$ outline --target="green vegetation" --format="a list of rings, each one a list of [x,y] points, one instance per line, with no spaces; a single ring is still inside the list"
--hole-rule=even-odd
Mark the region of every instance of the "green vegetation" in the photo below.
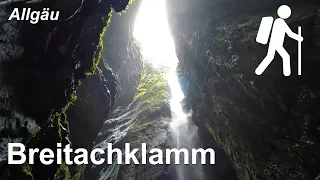
[[[57,121],[59,138],[60,138],[60,142],[62,142],[61,123],[63,123],[66,127],[69,136],[70,131],[69,130],[69,124],[67,120],[67,117],[66,112],[71,105],[77,100],[76,91],[74,91],[72,95],[71,96],[71,100],[67,103],[65,107],[63,107],[61,112],[56,112]],[[88,76],[93,75],[96,70],[98,65],[100,62],[102,56],[103,44],[103,37],[111,21],[113,11],[111,9],[111,11],[108,15],[108,19],[105,26],[102,31],[100,35],[97,53],[97,55],[93,60],[93,66],[91,70],[92,71],[86,72],[87,77]],[[77,87],[81,85],[81,81],[79,79]]]
[[[58,133],[60,140],[60,142],[62,142],[62,138],[61,127],[62,123],[67,127],[65,127],[67,130],[69,136],[70,131],[69,128],[69,124],[67,120],[67,117],[66,112],[71,105],[77,100],[76,92],[75,90],[71,96],[71,99],[70,100],[65,107],[63,107],[61,112],[56,112],[55,115],[57,119],[57,123]],[[79,83],[80,85],[80,82]]]
[[[59,168],[55,175],[54,176],[54,180],[71,180],[71,175],[67,164],[63,163],[59,166]]]
[[[24,163],[22,168],[24,173],[27,175],[32,177],[33,180],[32,170],[28,163]]]
[[[147,61],[144,61],[139,84],[135,95],[134,100],[140,108],[139,107],[140,111],[136,123],[132,126],[131,131],[139,131],[140,128],[144,128],[152,124],[152,120],[158,119],[153,117],[153,113],[162,113],[161,108],[168,102],[169,96],[169,89],[167,81],[165,78],[166,70],[165,68],[158,68],[160,69],[153,68],[151,62]],[[156,117],[160,117],[160,115]]]
[[[128,52],[128,59],[120,68],[118,73],[122,73],[116,76],[117,84],[117,90],[114,107],[122,106],[130,104],[132,102],[135,95],[137,86],[140,80],[141,71],[143,67],[142,57],[140,48],[140,44],[137,41],[131,34],[128,39],[127,54]],[[105,61],[105,65],[106,67],[107,63],[104,58],[103,60]]]
[[[138,85],[136,94],[134,98],[134,100],[141,99],[143,99],[143,102],[150,104],[157,104],[161,102],[164,100],[168,99],[169,95],[168,90],[168,85],[166,80],[165,77],[166,70],[163,68],[157,69],[153,68],[151,63],[146,61],[145,63],[144,61],[144,66],[142,71],[139,85]]]
[[[77,167],[77,173],[76,174],[72,176],[72,180],[83,180],[84,178],[84,174],[86,166],[87,165],[80,165],[78,166]]]
[[[63,142],[64,134],[63,128],[67,129],[67,137],[70,133],[69,129],[69,125],[66,113],[70,106],[77,100],[76,90],[80,85],[81,83],[79,79],[78,83],[75,83],[72,88],[75,89],[72,94],[71,97],[67,103],[62,109],[58,109],[52,110],[53,114],[52,114],[50,123],[46,127],[42,132],[49,132],[50,143]],[[73,177],[72,177],[67,164],[64,163],[59,166],[53,177],[54,180],[77,180],[84,179],[84,175],[85,166],[79,166]],[[112,16],[112,10],[108,15],[108,19],[104,28],[103,28],[99,38],[99,42],[97,52],[95,58],[92,59],[93,65],[90,71],[85,73],[88,76],[93,75],[96,70],[99,63],[101,59],[101,52],[103,49],[103,37],[110,23]],[[28,177],[28,179],[33,179],[32,172],[39,167],[34,166],[30,167],[28,163],[24,163],[23,165],[15,167],[10,168],[10,173],[12,173],[14,177],[22,175],[22,180],[24,177]],[[43,133],[36,134],[39,132],[35,130],[31,132],[32,138],[27,142],[33,145],[32,143],[37,143],[41,137],[39,137],[47,135]],[[51,137],[51,132],[53,132],[53,137]],[[52,176],[47,178],[52,179]],[[33,75],[29,77],[34,78]]]
[[[147,122],[143,124],[143,127],[145,127],[149,125],[150,123],[151,122]]]
[[[68,134],[69,137],[70,132],[69,128],[69,124],[67,120],[67,117],[66,112],[71,105],[77,100],[76,91],[74,91],[69,102],[62,108],[61,112],[57,112],[55,113],[56,119],[56,125],[58,129],[58,133],[60,141],[61,143],[62,141],[62,134],[61,129],[63,123],[64,127],[64,126],[67,130]],[[98,51],[97,55],[93,60],[93,66],[91,70],[92,71],[86,72],[87,77],[88,76],[93,75],[96,70],[99,63],[100,62],[103,48],[103,37],[111,21],[113,11],[111,11],[108,15],[108,19],[106,23],[106,25],[103,29],[100,35],[98,48],[97,53]],[[64,163],[63,164],[62,163],[54,176],[54,180],[72,180],[71,175],[68,167],[69,166]],[[73,179],[77,180],[81,178],[81,174],[76,174]],[[75,86],[75,90],[81,83],[79,79],[79,81],[76,88]],[[84,169],[81,171],[84,172]]]
[[[127,6],[126,5],[126,9],[125,9],[120,12],[117,13],[120,15],[121,15],[121,14],[126,12],[128,10],[129,6],[133,4],[135,1],[136,0],[129,0],[129,2]]]
[[[106,25],[103,29],[100,35],[97,53],[97,55],[93,60],[93,66],[91,70],[92,71],[86,72],[86,76],[93,75],[100,61],[102,56],[103,44],[103,38],[106,31],[110,24],[112,17],[113,10],[112,9],[108,15],[108,19],[106,23]]]
[[[213,137],[215,137],[215,134],[213,128],[207,123],[205,123],[205,126]]]

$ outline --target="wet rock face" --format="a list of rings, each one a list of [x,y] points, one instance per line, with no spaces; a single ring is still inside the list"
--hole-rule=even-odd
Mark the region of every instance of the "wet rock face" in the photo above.
[[[136,88],[139,82],[142,65],[142,59],[137,45],[132,36],[132,32],[134,15],[141,1],[137,0],[126,11],[121,13],[121,15],[114,12],[112,15],[112,19],[103,38],[102,58],[97,72],[93,75],[86,79],[81,81],[81,85],[77,91],[77,96],[78,100],[74,104],[67,112],[71,134],[71,140],[74,146],[90,148],[104,123],[108,119],[109,110],[121,106],[125,106],[132,102]],[[90,24],[94,23],[89,20],[85,22]],[[118,4],[118,1],[115,1],[110,4]]]
[[[110,91],[115,91],[115,87],[116,81],[111,71],[110,75],[111,76],[107,78],[103,75],[101,70],[99,69],[95,74],[82,81],[81,80],[81,85],[77,90],[77,95],[78,99],[69,109],[67,113],[68,120],[70,128],[70,137],[74,147],[82,147],[89,148],[94,141],[103,123],[107,117],[110,110],[112,106],[114,95],[112,98]],[[109,80],[112,83],[108,83]]]
[[[1,108],[0,123],[0,169],[6,162],[8,151],[8,143],[12,142],[19,143],[21,142],[24,143],[41,130],[40,126],[36,123],[34,119],[25,116],[20,112],[16,109],[11,108],[10,92],[4,87],[1,88],[0,95],[1,100],[0,107]]]
[[[318,111],[319,101],[318,71],[319,47],[318,43],[320,35],[318,29],[317,12],[320,6],[317,1],[270,1],[266,3],[258,1],[237,1],[235,6],[228,6],[228,1],[204,1],[185,3],[186,7],[180,7],[179,0],[167,2],[170,23],[175,41],[177,54],[180,61],[178,70],[181,78],[181,84],[187,98],[186,102],[194,111],[194,121],[202,131],[211,132],[212,138],[206,137],[205,141],[216,141],[223,149],[231,161],[237,173],[239,179],[315,179],[320,172],[317,168],[320,162],[319,155],[319,115]],[[287,21],[293,31],[297,33],[297,26],[302,26],[303,37],[302,70],[302,76],[297,76],[297,43],[289,38],[285,39],[285,47],[291,56],[292,72],[290,77],[285,78],[282,73],[282,59],[277,56],[262,76],[256,76],[255,69],[266,55],[267,46],[256,44],[255,40],[261,18],[272,14],[275,18],[278,4],[288,3],[292,8],[292,16]],[[185,24],[191,17],[190,13],[191,9],[196,24]],[[191,3],[195,3],[202,8],[196,9]],[[213,9],[224,10],[228,15],[222,13]]]
[[[42,21],[35,25],[31,25],[30,23],[13,21],[4,23],[1,27],[2,49],[3,49],[1,57],[2,63],[3,81],[12,87],[16,99],[16,103],[27,115],[36,116],[42,112],[47,113],[52,109],[63,107],[68,100],[72,90],[69,90],[78,80],[86,77],[84,74],[94,68],[94,59],[98,54],[99,37],[106,24],[111,6],[119,11],[125,9],[127,2],[125,1],[116,3],[108,0],[102,1],[83,1],[77,0],[65,2],[60,1],[26,4],[20,2],[1,7],[3,23],[5,22],[14,7],[30,7],[34,9],[38,9],[44,7],[61,10],[59,21]],[[14,74],[10,73],[15,70]]]
[[[115,108],[119,106],[126,106],[133,101],[133,98],[136,92],[136,88],[138,85],[140,79],[140,75],[142,67],[142,59],[139,46],[133,36],[133,32],[135,20],[136,15],[140,6],[141,0],[135,0],[126,11],[120,14],[113,13],[113,18],[107,31],[104,37],[104,49],[102,53],[103,61],[106,68],[111,68],[117,79],[117,90]]]
[[[148,116],[144,117],[140,115],[144,113],[153,114],[146,109],[142,108],[143,109],[140,113],[130,129],[128,129],[127,135],[117,144],[120,148],[124,148],[124,143],[130,143],[132,148],[141,148],[141,143],[146,143],[147,147],[147,151],[153,148],[158,148],[164,150],[169,148],[170,140],[168,137],[170,137],[169,123],[171,118],[170,113],[169,104],[164,104],[163,108],[153,113],[160,113],[155,116]],[[173,174],[173,169],[172,165],[152,165],[147,161],[147,165],[138,165],[133,163],[132,161],[130,165],[122,165],[119,170],[118,180],[137,179],[135,180],[154,179],[160,179],[164,177],[170,179],[171,172]],[[141,154],[137,154],[138,161],[141,162]],[[152,154],[147,154],[148,159]]]
[[[67,1],[58,0],[54,1],[41,1],[33,3],[26,3],[26,1],[13,2],[9,1],[0,3],[0,89],[0,168],[0,179],[31,179],[30,174],[26,174],[24,166],[7,167],[6,162],[6,145],[10,142],[23,142],[28,147],[47,148],[56,149],[56,142],[70,143],[70,139],[75,141],[76,146],[88,146],[92,144],[103,121],[114,102],[116,92],[115,77],[111,70],[102,69],[102,72],[93,72],[97,67],[101,47],[100,36],[110,17],[111,7],[117,11],[123,11],[126,7],[129,1],[97,0],[92,1],[86,0],[73,0]],[[42,10],[44,7],[60,11],[59,21],[43,21],[33,25],[25,21],[6,21],[15,7],[23,8],[28,7]],[[54,175],[58,167],[57,165],[47,166],[41,165],[37,159],[36,164],[31,167],[34,179],[48,179]],[[83,81],[84,85],[79,92],[80,101],[76,103],[73,109],[88,110],[88,113],[93,113],[94,117],[90,118],[88,114],[82,114],[81,118],[76,114],[66,113],[68,107],[72,106],[71,101],[75,100],[74,95],[79,85],[79,80]],[[83,135],[76,132],[82,131],[86,127],[88,131],[87,136],[81,144],[79,139]],[[70,129],[76,133],[69,138],[68,126],[70,120]],[[93,95],[82,101],[85,94],[89,94]],[[93,75],[90,79],[86,79],[91,71]],[[95,109],[91,106],[101,106]]]
[[[164,149],[169,148],[169,123],[171,118],[171,114],[168,99],[164,99],[160,102],[154,103],[146,102],[146,96],[136,100],[127,106],[122,108],[120,107],[111,114],[108,120],[105,121],[96,141],[94,146],[97,148],[107,149],[107,143],[112,143],[114,148],[120,148],[124,153],[125,143],[130,143],[130,148],[137,148],[141,149],[141,143],[147,143],[147,152],[154,148]],[[138,165],[131,162],[130,165],[119,165],[114,162],[112,165],[104,164],[100,166],[90,165],[86,170],[86,179],[107,179],[120,180],[135,179],[139,180],[148,179],[160,179],[169,175],[173,166],[167,165],[153,165],[149,164],[145,165]],[[135,155],[141,164],[141,150]],[[108,154],[100,155],[106,159]],[[146,156],[149,158],[150,154]]]
[[[95,143],[95,147],[106,149],[108,143],[113,143],[113,146],[124,150],[125,143],[130,143],[131,148],[141,148],[141,143],[146,143],[148,150],[155,147],[163,149],[168,148],[169,124],[171,112],[168,101],[169,97],[167,93],[168,86],[163,81],[163,72],[158,72],[155,70],[151,70],[150,65],[146,69],[146,64],[143,65],[139,47],[132,36],[134,21],[137,11],[141,2],[140,0],[136,0],[125,13],[119,14],[113,14],[113,19],[104,38],[104,45],[103,58],[104,66],[111,69],[116,76],[117,82],[117,93],[114,106],[111,114],[105,119]],[[100,166],[90,165],[87,167],[85,175],[87,179],[110,179],[114,180],[155,179],[169,179],[169,174],[172,167],[165,165],[137,165],[132,162],[130,165],[118,165],[115,163],[111,165],[104,164]],[[158,83],[166,85],[157,88]],[[139,154],[138,159],[141,163],[141,154]]]

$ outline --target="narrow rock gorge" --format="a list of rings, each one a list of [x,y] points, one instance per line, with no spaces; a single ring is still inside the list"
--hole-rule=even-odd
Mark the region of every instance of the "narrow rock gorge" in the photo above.
[[[316,0],[211,0],[35,0],[0,0],[0,180],[30,179],[35,180],[202,180],[320,180],[320,115],[318,111],[320,106],[318,82],[320,62],[320,3]],[[82,165],[67,164],[65,158],[58,164],[45,165],[41,163],[39,155],[35,155],[35,163],[31,164],[27,161],[20,165],[8,165],[8,143],[22,143],[28,148],[57,149],[57,143],[70,144],[72,148],[83,148],[90,151],[96,148],[107,150],[110,145],[125,151],[126,142],[133,148],[141,148],[142,143],[147,144],[147,150],[157,148],[163,151],[170,148],[203,149],[213,148],[215,152],[215,164],[178,165],[174,163],[166,164],[137,164],[132,161],[128,164],[117,163],[97,165],[90,162]],[[292,8],[292,15],[286,22],[296,34],[302,26],[302,76],[297,76],[298,43],[286,37],[285,47],[291,56],[292,76],[284,77],[282,71],[282,60],[278,54],[266,71],[258,77],[254,71],[267,53],[267,45],[257,44],[256,37],[262,17],[269,16],[277,17],[277,8],[284,3]],[[7,20],[14,8],[30,8],[41,11],[44,7],[61,12],[58,21],[39,21],[36,25],[27,21]],[[100,154],[95,157],[108,159],[108,153]],[[138,161],[144,156],[140,152],[136,154]],[[210,157],[206,155],[205,160],[209,163]],[[118,158],[119,153],[111,158]],[[154,154],[148,153],[148,158]]]

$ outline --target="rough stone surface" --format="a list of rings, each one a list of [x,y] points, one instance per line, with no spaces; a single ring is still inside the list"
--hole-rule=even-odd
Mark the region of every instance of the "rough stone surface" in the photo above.
[[[32,3],[25,3],[28,1],[5,1],[0,3],[0,67],[1,71],[0,78],[0,99],[1,103],[0,110],[0,179],[54,179],[69,179],[78,173],[77,168],[60,165],[43,166],[35,156],[35,164],[30,166],[26,163],[21,166],[8,166],[6,162],[7,154],[7,142],[22,142],[29,148],[36,147],[40,149],[47,148],[55,149],[58,142],[65,144],[75,141],[75,145],[90,146],[94,140],[103,121],[114,102],[116,92],[115,77],[110,70],[104,69],[94,73],[98,65],[97,61],[100,57],[101,43],[100,36],[104,30],[110,17],[111,8],[118,12],[124,10],[128,4],[128,0],[119,1],[111,0],[72,0],[68,1],[58,0],[54,1],[36,1]],[[43,21],[33,25],[26,21],[11,21],[7,20],[12,11],[16,7],[20,8],[29,7],[33,9],[42,9],[47,6],[52,10],[60,10],[60,16],[58,21]],[[83,138],[76,131],[83,130],[88,120],[84,118],[77,118],[77,114],[68,114],[68,109],[75,103],[74,109],[86,107],[88,103],[102,107],[106,106],[104,110],[97,113],[98,118],[91,122],[91,127],[83,144],[79,143],[79,138]],[[75,104],[76,97],[76,91],[79,85],[79,81],[83,81],[84,86],[80,90],[79,95],[80,101]],[[88,102],[83,102],[84,94],[93,91],[93,96],[88,98]],[[69,125],[71,130],[75,132],[75,136],[70,136]],[[95,113],[94,109],[89,113]],[[85,79],[91,75],[90,79]],[[97,87],[98,91],[92,87]]]
[[[270,179],[307,180],[316,178],[319,173],[318,167],[320,162],[319,155],[319,115],[318,110],[319,103],[318,70],[319,48],[318,41],[320,36],[316,22],[319,6],[318,1],[254,1],[248,0],[236,1],[184,1],[174,0],[167,2],[171,30],[174,37],[179,61],[179,73],[183,90],[187,98],[186,102],[188,107],[194,110],[194,121],[202,131],[206,131],[212,134],[212,138],[206,137],[205,141],[216,141],[229,157],[237,173],[239,179],[247,180]],[[292,75],[286,79],[282,73],[282,60],[277,56],[270,66],[262,76],[255,75],[255,69],[265,56],[267,47],[257,44],[255,40],[260,21],[263,16],[276,15],[277,7],[285,3],[292,7],[292,16],[288,22],[293,31],[297,32],[297,26],[302,25],[304,39],[302,56],[303,62],[302,76],[297,76],[297,43],[286,38],[285,46],[291,56],[292,70]]]
[[[79,147],[83,147],[87,148],[92,147],[92,144],[97,136],[99,131],[102,126],[105,119],[106,119],[114,101],[110,92],[110,91],[115,91],[115,80],[114,76],[111,71],[110,77],[105,77],[100,69],[98,69],[95,74],[87,78],[82,81],[80,86],[77,90],[77,100],[68,110],[67,115],[70,128],[70,139],[73,144],[73,148]],[[108,83],[109,80],[112,83]]]

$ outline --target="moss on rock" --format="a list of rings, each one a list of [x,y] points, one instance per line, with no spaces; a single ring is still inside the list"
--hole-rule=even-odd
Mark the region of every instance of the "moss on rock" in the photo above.
[[[64,163],[62,163],[59,167],[59,168],[55,174],[54,175],[54,180],[72,180],[71,177],[71,173],[70,173],[68,165]]]
[[[166,70],[161,68],[159,69],[153,68],[151,63],[147,61],[145,63],[144,61],[144,66],[142,71],[139,85],[138,85],[136,94],[134,98],[134,100],[136,100],[140,98],[143,102],[153,104],[155,104],[159,102],[162,102],[163,99],[167,99],[169,96],[168,89],[169,91],[167,82],[165,78]]]
[[[92,71],[86,72],[87,77],[89,75],[93,75],[99,64],[102,56],[103,44],[103,39],[104,35],[107,30],[107,28],[108,28],[112,18],[113,11],[111,10],[109,14],[108,13],[108,18],[106,22],[106,24],[102,30],[102,31],[99,38],[98,48],[96,56],[93,60],[93,66],[91,70]]]

